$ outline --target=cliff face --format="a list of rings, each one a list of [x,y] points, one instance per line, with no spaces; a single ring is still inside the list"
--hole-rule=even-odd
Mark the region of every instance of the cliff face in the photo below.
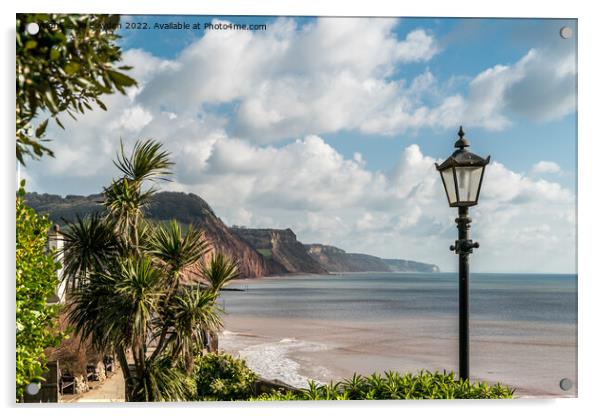
[[[347,253],[343,250],[337,247],[318,244],[310,244],[305,246],[309,255],[321,264],[324,268],[330,272],[358,272],[375,271],[386,272],[390,271],[386,264],[380,258],[373,256],[361,254],[355,254]]]
[[[409,260],[391,259],[382,259],[388,265],[392,272],[404,272],[408,271],[413,272],[433,272],[437,273],[441,271],[438,266],[433,264],[422,263]]]
[[[364,254],[352,253],[348,253],[341,249],[336,247],[319,244],[309,244],[305,246],[309,255],[321,264],[324,268],[330,272],[439,272],[438,266],[434,265],[399,259],[382,259],[378,257]]]
[[[204,230],[206,238],[212,243],[212,250],[221,252],[229,257],[238,261],[241,278],[255,278],[271,274],[270,267],[264,259],[252,246],[232,232],[215,214],[209,205],[201,198],[196,195],[172,192],[162,192],[154,195],[152,200],[146,212],[147,217],[159,221],[167,221],[173,218],[184,224],[191,224]]]
[[[292,273],[310,273],[323,274],[327,273],[326,268],[308,254],[304,245],[298,241],[293,231],[289,229],[282,230],[276,229],[251,229],[235,227],[231,229],[240,237],[245,240],[267,259],[271,262],[275,274],[279,273],[278,268],[285,272]]]
[[[186,226],[191,225],[204,229],[206,238],[212,243],[213,248],[238,261],[241,278],[249,278],[290,273],[310,273],[321,274],[347,272],[439,272],[438,266],[401,259],[383,259],[365,254],[349,253],[336,247],[319,244],[305,245],[298,241],[293,231],[289,229],[252,229],[236,227],[229,228],[217,217],[209,205],[197,195],[173,192],[159,192],[154,195],[145,211],[145,216],[152,221],[165,221],[173,219]],[[77,215],[83,216],[95,212],[103,212],[102,195],[78,196],[69,195],[63,198],[57,195],[30,193],[25,196],[26,204],[42,214],[48,214],[51,221],[63,224],[63,218],[68,221],[74,221]]]
[[[193,194],[170,192],[161,192],[154,195],[144,214],[147,218],[156,221],[164,221],[175,219],[181,224],[201,227],[205,232],[205,236],[211,243],[213,248],[238,261],[241,278],[253,278],[268,275],[272,273],[269,265],[260,254],[244,240],[235,235],[215,214],[209,205],[201,198]],[[73,221],[77,215],[83,216],[95,212],[100,212],[104,209],[99,203],[102,199],[102,195],[80,196],[68,196],[64,198],[56,195],[42,195],[31,193],[26,195],[26,203],[40,213],[47,214],[52,221],[60,224],[64,223],[63,218],[69,221]]]

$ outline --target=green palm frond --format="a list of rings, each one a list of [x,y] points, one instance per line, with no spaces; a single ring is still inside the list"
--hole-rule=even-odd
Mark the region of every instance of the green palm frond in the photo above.
[[[90,339],[95,348],[100,351],[107,351],[117,347],[128,348],[131,344],[131,328],[127,310],[130,305],[124,298],[115,294],[116,278],[111,274],[92,273],[86,283],[72,292],[69,301],[67,312],[68,320],[82,340]]]
[[[367,384],[366,380],[360,374],[354,373],[352,377],[348,379],[344,379],[341,383],[341,387],[346,391],[348,395],[348,399],[356,400],[362,398],[362,391],[366,388]]]
[[[228,257],[221,253],[214,253],[211,258],[208,265],[203,264],[199,266],[201,276],[207,283],[212,290],[217,291],[221,290],[227,283],[239,275],[237,263],[230,260]]]
[[[64,278],[68,279],[68,283],[73,287],[85,280],[91,272],[104,272],[121,252],[122,248],[119,240],[113,232],[114,226],[112,222],[103,220],[98,212],[84,218],[77,216],[75,222],[67,222],[67,226],[63,228],[64,245],[63,249],[64,263]]]
[[[189,227],[185,235],[176,221],[172,220],[166,225],[157,226],[149,237],[148,246],[148,252],[163,263],[167,268],[174,279],[187,267],[197,263],[208,251],[210,247],[208,241],[204,238],[204,234],[202,230]]]
[[[91,274],[86,284],[71,293],[68,317],[69,321],[79,335],[84,339],[91,338],[93,344],[101,350],[114,348],[118,346],[126,348],[138,345],[145,341],[146,334],[153,316],[156,312],[156,307],[161,294],[161,274],[152,265],[148,258],[144,257],[135,260],[128,258],[119,262],[113,269],[106,273],[95,273]]]
[[[172,297],[166,314],[168,318],[166,323],[170,325],[172,329],[168,342],[168,347],[173,357],[182,357],[186,362],[190,362],[193,353],[201,349],[205,331],[218,331],[222,325],[220,310],[216,303],[217,296],[215,292],[207,290],[199,284],[193,287],[183,287]]]
[[[142,210],[148,203],[152,194],[148,192],[141,193],[137,186],[128,179],[121,179],[112,182],[110,186],[104,188],[105,199],[103,203],[107,209],[109,217],[113,218],[123,227],[131,226],[135,217],[140,216]]]
[[[143,251],[148,252],[150,245],[150,240],[151,240],[155,225],[143,216],[138,219],[137,226],[137,232],[139,241],[139,245]]]
[[[119,262],[118,277],[116,280],[114,288],[114,294],[122,298],[128,306],[123,312],[123,319],[127,319],[130,323],[132,327],[132,335],[136,337],[140,336],[144,338],[137,340],[143,342],[152,317],[156,311],[157,304],[163,292],[161,285],[162,277],[160,271],[153,267],[151,260],[147,257],[133,259],[129,258]]]
[[[156,141],[149,139],[150,140],[137,141],[130,156],[127,156],[122,141],[120,152],[117,156],[117,160],[114,161],[115,166],[124,174],[126,178],[139,184],[145,180],[163,179],[166,180],[165,176],[171,173],[170,167],[174,164],[169,160],[170,153],[162,150],[162,144]]]
[[[79,218],[67,227],[65,242],[66,275],[78,279],[84,278],[80,287],[75,287],[70,295],[67,313],[69,322],[82,340],[90,339],[97,350],[117,352],[127,386],[128,400],[161,401],[193,399],[194,382],[186,375],[191,373],[195,355],[200,352],[212,333],[217,332],[222,327],[221,310],[215,302],[220,289],[238,275],[236,263],[221,254],[215,254],[206,267],[201,266],[201,261],[211,249],[201,230],[190,227],[183,231],[176,221],[158,226],[152,225],[145,219],[144,214],[154,192],[143,181],[161,179],[170,173],[169,153],[163,150],[160,144],[152,140],[138,141],[131,154],[127,156],[123,145],[114,163],[123,175],[104,188],[104,205],[107,213],[83,219]],[[199,266],[204,283],[192,287],[179,284],[181,273],[195,265]],[[130,368],[126,351],[130,352],[135,366]]]

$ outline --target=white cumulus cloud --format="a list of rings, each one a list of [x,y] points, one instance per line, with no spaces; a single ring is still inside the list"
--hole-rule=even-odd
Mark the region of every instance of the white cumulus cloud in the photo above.
[[[43,164],[31,164],[25,173],[43,191],[60,192],[83,189],[99,192],[116,173],[111,161],[122,139],[129,146],[138,138],[153,138],[164,143],[176,163],[170,189],[196,193],[206,199],[229,224],[293,229],[302,241],[335,244],[349,251],[435,262],[453,270],[455,259],[445,248],[455,240],[454,210],[449,208],[434,164],[437,160],[417,144],[404,147],[393,166],[374,168],[357,152],[347,158],[324,139],[326,133],[354,130],[360,133],[397,135],[412,129],[457,127],[458,121],[495,130],[511,125],[513,113],[539,120],[556,119],[576,110],[573,84],[576,72],[571,49],[539,47],[528,52],[516,62],[487,67],[466,83],[467,93],[457,91],[426,67],[413,77],[406,76],[403,66],[409,63],[425,65],[444,52],[432,34],[419,28],[399,36],[396,19],[319,19],[302,25],[292,19],[279,19],[265,32],[235,31],[209,31],[171,60],[161,59],[139,49],[124,52],[124,64],[132,64],[140,87],[129,89],[127,96],[111,95],[104,99],[110,111],[91,111],[76,122],[64,119],[65,132],[51,125],[47,131],[57,158],[45,158]],[[472,210],[475,236],[486,247],[473,258],[488,270],[547,271],[575,269],[563,252],[575,242],[575,194],[560,183],[520,173],[494,161],[487,167],[480,204]],[[530,173],[557,173],[560,167],[551,161],[539,161]]]
[[[551,161],[544,161],[542,160],[533,165],[532,170],[532,172],[537,174],[542,173],[559,173],[561,170],[560,166],[556,163]]]

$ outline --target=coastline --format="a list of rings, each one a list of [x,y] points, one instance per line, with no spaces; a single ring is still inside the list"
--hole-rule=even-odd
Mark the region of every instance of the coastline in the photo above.
[[[250,317],[225,315],[224,330],[220,336],[220,350],[245,359],[251,368],[265,378],[277,379],[299,387],[306,387],[308,378],[324,383],[349,377],[355,372],[364,375],[391,370],[402,372],[415,372],[421,369],[432,371],[455,371],[457,352],[457,338],[447,330],[457,324],[454,318],[436,319],[424,316],[418,320],[388,321],[377,323],[282,318]],[[574,363],[561,359],[572,352],[576,355],[576,346],[572,340],[574,329],[567,325],[563,330],[564,337],[547,337],[545,325],[522,322],[477,321],[471,322],[471,378],[486,381],[492,384],[499,382],[517,389],[514,396],[524,398],[532,397],[541,398],[576,397],[577,391]],[[520,327],[539,334],[528,339],[515,335],[485,335],[484,328],[493,328],[502,333],[513,333],[507,329]],[[576,385],[566,393],[557,384],[563,376],[572,379]]]
[[[433,274],[445,276],[446,275],[457,275],[457,271],[422,272],[408,271],[404,272],[332,272],[319,274],[315,273],[298,272],[292,273],[254,277],[242,278],[236,278],[229,281],[227,287],[230,285],[247,285],[250,283],[255,283],[268,280],[285,280],[292,277],[302,277],[310,279],[313,277],[318,278],[327,276],[330,277],[372,275],[376,273],[381,274],[400,275],[409,274],[407,275],[420,274],[429,275]],[[510,275],[553,276],[578,276],[574,273],[531,273],[515,272],[511,273],[489,272],[472,272],[473,274],[484,275]]]

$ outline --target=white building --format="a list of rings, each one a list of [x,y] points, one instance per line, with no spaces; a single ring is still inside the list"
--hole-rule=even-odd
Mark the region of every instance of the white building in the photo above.
[[[63,279],[64,271],[63,253],[64,239],[63,235],[60,230],[60,226],[58,224],[54,224],[52,228],[48,232],[48,242],[47,244],[49,251],[54,252],[56,261],[60,263],[62,267],[56,271],[59,282],[52,297],[48,301],[48,303],[54,303],[65,304],[66,295],[66,280]]]

